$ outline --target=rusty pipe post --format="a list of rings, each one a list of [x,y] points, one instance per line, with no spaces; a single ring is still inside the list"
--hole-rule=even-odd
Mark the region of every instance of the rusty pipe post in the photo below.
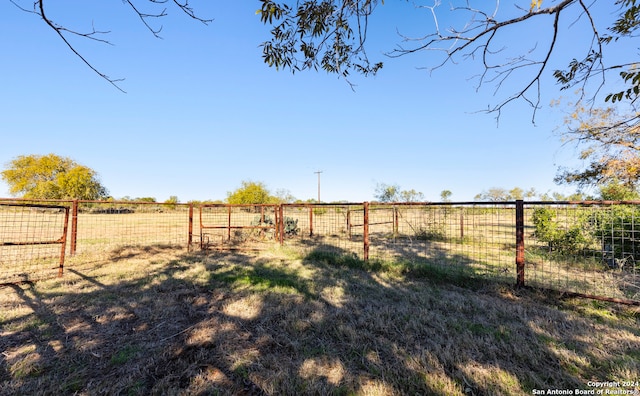
[[[193,238],[193,203],[189,203],[188,217],[188,237],[187,250],[190,251],[191,249],[192,242]]]
[[[61,244],[61,250],[60,261],[58,271],[58,277],[63,277],[63,271],[65,259],[66,245],[69,217],[69,208],[65,206],[65,217],[63,231],[63,235],[60,240]]]
[[[71,227],[71,238],[70,255],[73,256],[76,254],[77,244],[77,236],[78,228],[77,230],[78,214],[78,200],[73,200],[72,206]]]
[[[228,205],[228,229],[227,227],[228,233],[227,231],[228,237],[228,241],[230,241],[231,237],[231,205]]]
[[[363,214],[364,219],[363,224],[363,241],[364,247],[363,257],[364,261],[368,261],[369,259],[369,206],[369,202],[364,202],[363,204],[364,216]]]
[[[524,207],[523,200],[517,200],[516,203],[516,266],[517,278],[516,285],[520,287],[525,286],[525,265],[524,254],[525,250],[524,237]]]

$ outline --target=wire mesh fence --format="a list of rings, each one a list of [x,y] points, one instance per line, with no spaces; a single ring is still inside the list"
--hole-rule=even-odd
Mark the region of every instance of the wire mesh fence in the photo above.
[[[288,204],[283,206],[283,222],[284,228],[283,243],[300,248],[308,252],[315,251],[324,251],[342,254],[349,254],[363,257],[364,250],[362,230],[353,225],[359,221],[361,225],[363,220],[358,220],[356,214],[363,211],[363,204],[316,204],[312,205],[300,204]]]
[[[417,205],[396,205],[392,208],[385,208],[378,211],[374,206],[371,215],[374,226],[370,227],[371,251],[370,256],[385,259],[406,260],[419,265],[438,267],[442,271],[465,273],[474,276],[514,279],[515,223],[515,210],[513,205],[489,204],[419,204]]]
[[[167,248],[175,247],[180,248],[188,247],[191,241],[192,216],[189,212],[193,210],[189,205],[140,202],[121,202],[79,201],[75,203],[71,202],[72,208],[71,242],[69,246],[70,252],[74,257],[78,255],[87,259],[101,257],[117,248],[132,246],[153,246]]]
[[[62,274],[64,263],[69,209],[63,206],[23,203],[0,202],[0,284],[30,281],[48,278]]]
[[[324,251],[355,256],[364,260],[386,260],[418,267],[433,267],[441,271],[610,299],[640,301],[640,267],[637,262],[640,255],[640,202],[598,202],[412,203],[377,204],[367,203],[254,205],[202,205],[124,202],[67,201],[51,203],[45,208],[24,208],[20,202],[0,202],[0,243],[1,283],[33,273],[36,278],[52,274],[61,245],[19,245],[14,242],[60,240],[65,225],[69,230],[66,246],[68,264],[113,258],[115,252],[130,246],[143,247],[221,249],[262,249],[281,244],[307,252]],[[65,211],[71,211],[66,222]]]
[[[217,205],[213,204],[201,206],[199,210],[200,247],[204,249],[231,249],[235,248],[250,249],[258,249],[273,245],[278,239],[277,221],[279,214],[279,205]]]
[[[564,204],[532,203],[525,203],[525,215],[528,232],[526,236],[525,262],[526,284],[534,286],[593,296],[606,296],[612,298],[640,301],[640,267],[637,261],[640,256],[640,206],[634,203],[581,202]]]

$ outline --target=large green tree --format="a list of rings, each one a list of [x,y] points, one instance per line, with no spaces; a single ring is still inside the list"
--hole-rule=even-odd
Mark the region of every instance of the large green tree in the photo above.
[[[443,5],[437,1],[407,5],[405,13],[421,13],[432,23],[425,23],[424,32],[410,34],[398,26],[398,46],[387,53],[390,58],[428,52],[433,62],[432,67],[457,64],[461,61],[478,61],[485,71],[479,73],[478,85],[492,84],[498,91],[509,88],[488,110],[499,113],[505,105],[515,100],[524,100],[535,109],[539,108],[542,77],[552,74],[563,89],[578,88],[584,93],[591,87],[599,99],[635,104],[640,92],[640,70],[636,68],[638,55],[636,35],[640,20],[640,0],[586,1],[582,0],[484,1],[452,0]],[[367,41],[370,17],[375,14],[384,17],[384,0],[259,0],[256,4],[260,20],[270,31],[270,39],[262,43],[263,59],[269,66],[295,71],[320,69],[346,77],[352,72],[368,75],[377,72],[384,65],[380,59],[370,60],[367,54]],[[56,22],[47,11],[49,7],[58,12],[63,6],[47,0],[9,0],[16,6],[37,16],[61,38],[75,55],[102,77],[117,86],[118,81],[110,78],[87,60],[69,40],[73,35],[107,43],[106,31],[80,31]],[[122,5],[136,16],[153,35],[158,36],[162,25],[158,21],[175,9],[194,20],[207,24],[212,20],[201,17],[187,0],[123,0]],[[628,49],[610,57],[610,48]],[[571,45],[557,45],[564,39]]]
[[[101,184],[95,171],[85,166],[79,164],[70,158],[60,156],[53,154],[46,155],[29,155],[19,156],[8,163],[5,170],[1,171],[2,179],[8,184],[10,194],[31,199],[80,199],[93,200],[106,197],[108,190]]]

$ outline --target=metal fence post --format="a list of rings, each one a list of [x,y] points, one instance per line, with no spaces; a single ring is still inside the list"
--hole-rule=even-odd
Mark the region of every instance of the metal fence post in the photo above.
[[[65,217],[63,231],[63,235],[60,240],[61,244],[61,252],[59,265],[58,272],[58,277],[63,277],[63,271],[65,259],[66,244],[67,238],[67,234],[69,219],[69,208],[65,206],[64,212],[65,210]]]
[[[363,209],[364,213],[363,218],[363,239],[364,247],[363,257],[365,261],[369,261],[369,206],[369,202],[363,202]]]
[[[188,231],[188,241],[187,250],[190,251],[191,249],[192,242],[193,238],[193,203],[189,203],[189,210],[188,214],[189,218]]]
[[[283,206],[282,204],[278,205],[279,220],[279,224],[277,224],[277,225],[279,232],[279,242],[281,246],[284,244],[284,211]]]
[[[524,237],[524,204],[523,200],[517,200],[516,203],[516,266],[517,278],[516,285],[520,287],[525,286],[525,265],[524,254],[525,250]]]
[[[309,208],[309,236],[312,237],[313,235],[313,205],[310,205]]]
[[[394,216],[393,223],[393,236],[395,237],[398,235],[399,231],[399,211],[398,207],[393,206],[393,218]]]
[[[77,236],[78,228],[77,230],[78,214],[78,200],[73,200],[72,203],[71,229],[71,238],[70,255],[73,256],[76,254],[77,244]]]

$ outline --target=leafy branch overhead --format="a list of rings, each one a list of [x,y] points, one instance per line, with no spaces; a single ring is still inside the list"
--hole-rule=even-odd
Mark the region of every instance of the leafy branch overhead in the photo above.
[[[263,23],[272,26],[271,39],[262,44],[264,62],[277,69],[286,68],[293,72],[309,69],[317,70],[322,69],[330,73],[336,73],[346,78],[352,69],[365,75],[374,74],[382,67],[382,62],[370,63],[365,48],[365,44],[368,27],[368,18],[374,11],[378,4],[377,0],[310,1],[298,2],[296,7],[285,2],[280,2],[269,0],[261,0],[262,5],[258,13]]]

